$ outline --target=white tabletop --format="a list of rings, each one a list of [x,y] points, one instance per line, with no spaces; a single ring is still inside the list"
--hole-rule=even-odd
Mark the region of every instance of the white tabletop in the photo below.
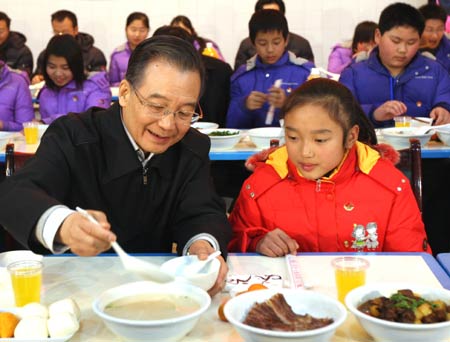
[[[94,313],[91,308],[92,301],[103,291],[114,286],[138,280],[124,270],[116,256],[87,257],[60,256],[44,258],[44,286],[41,300],[45,305],[67,297],[75,298],[81,309],[81,328],[70,341],[96,342],[101,341],[119,341],[119,338],[112,334]],[[410,282],[442,288],[441,281],[449,283],[447,276],[431,256],[420,253],[411,255],[400,254],[390,255],[363,255],[371,262],[367,277],[367,282]],[[183,342],[225,341],[244,342],[229,323],[221,322],[216,313],[221,301],[229,293],[221,293],[213,298],[212,304],[191,333],[184,338]],[[335,297],[334,274],[329,261],[335,256],[328,254],[307,255],[296,256],[305,282],[312,284],[314,290]],[[283,279],[288,280],[285,258],[271,258],[253,255],[229,255],[228,262],[231,275],[266,275],[273,274],[280,275]],[[350,313],[347,321],[339,329],[331,341],[336,342],[350,341],[371,342],[372,340],[362,329]],[[13,306],[13,298],[8,273],[0,268],[0,308],[7,308]],[[143,258],[159,264],[173,256],[143,256]],[[285,287],[288,282],[283,282]]]

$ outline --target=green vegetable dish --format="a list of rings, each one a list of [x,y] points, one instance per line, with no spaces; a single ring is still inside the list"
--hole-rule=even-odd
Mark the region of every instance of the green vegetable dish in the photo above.
[[[224,131],[213,131],[208,134],[210,136],[231,136],[238,135],[239,133],[239,131],[232,131],[226,130]]]

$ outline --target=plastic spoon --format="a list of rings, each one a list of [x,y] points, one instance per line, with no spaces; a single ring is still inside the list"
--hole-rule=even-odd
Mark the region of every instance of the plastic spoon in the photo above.
[[[122,263],[125,269],[132,272],[137,274],[146,279],[161,283],[169,282],[175,280],[174,276],[160,269],[157,265],[147,262],[135,257],[131,256],[124,251],[117,242],[112,242],[111,246],[119,256]],[[90,214],[82,208],[76,207],[76,210],[90,221],[99,225],[98,221]]]
[[[444,125],[428,126],[424,126],[418,127],[414,129],[414,134],[421,135],[429,133],[431,130],[435,130],[437,128],[450,127],[450,124],[442,124]]]
[[[203,260],[199,260],[192,263],[187,266],[186,269],[188,272],[184,271],[187,273],[192,274],[201,273],[206,266],[213,260],[222,253],[220,252],[222,251],[215,251],[208,256],[207,259]]]

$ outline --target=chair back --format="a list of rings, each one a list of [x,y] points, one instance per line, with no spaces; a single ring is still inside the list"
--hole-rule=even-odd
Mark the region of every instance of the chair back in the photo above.
[[[418,206],[422,213],[422,166],[421,149],[421,145],[419,140],[411,137],[410,142],[410,147],[399,151],[400,155],[400,161],[396,166],[409,178],[413,192],[415,196]]]

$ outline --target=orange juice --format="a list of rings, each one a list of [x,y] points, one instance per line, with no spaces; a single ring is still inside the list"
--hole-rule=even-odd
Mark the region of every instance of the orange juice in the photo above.
[[[369,266],[369,262],[365,259],[360,257],[346,256],[341,256],[343,257],[338,257],[332,260],[332,265],[335,271],[335,275],[337,294],[338,299],[341,303],[345,304],[345,298],[348,292],[349,292],[355,288],[365,284],[366,270]]]
[[[25,140],[27,144],[36,144],[38,141],[38,128],[37,124],[33,123],[26,123],[30,125],[25,125],[24,123],[24,130]]]
[[[402,127],[402,128],[406,127],[410,127],[411,125],[411,117],[407,116],[396,116],[398,117],[394,117],[395,125],[395,127]]]
[[[336,269],[335,272],[336,284],[338,296],[338,300],[343,303],[346,295],[353,289],[357,287],[365,284],[365,270],[340,269]]]
[[[42,280],[42,263],[38,261],[19,261],[7,266],[11,277],[12,286],[14,294],[16,306],[23,306],[32,302],[40,302],[40,296]]]

